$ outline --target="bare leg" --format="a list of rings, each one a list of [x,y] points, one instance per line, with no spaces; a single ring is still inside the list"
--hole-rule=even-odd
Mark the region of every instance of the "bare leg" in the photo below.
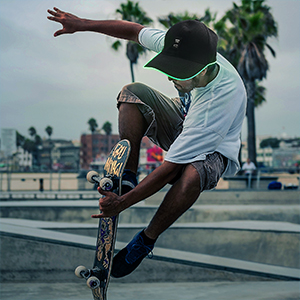
[[[135,104],[127,103],[121,103],[119,107],[119,134],[121,139],[128,139],[131,144],[131,153],[127,163],[126,168],[131,170],[132,172],[137,173],[137,171],[139,160],[140,144],[143,137],[147,129],[147,124],[144,118]]]
[[[181,177],[170,189],[147,228],[144,231],[147,236],[152,239],[157,239],[159,235],[172,225],[184,212],[192,206],[199,196],[200,192],[200,180],[199,175],[197,171],[192,165],[188,165],[185,169]]]

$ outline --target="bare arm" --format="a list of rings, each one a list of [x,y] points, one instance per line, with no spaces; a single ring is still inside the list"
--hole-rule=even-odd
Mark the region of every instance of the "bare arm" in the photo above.
[[[48,9],[48,13],[52,16],[48,16],[48,19],[62,24],[63,28],[55,32],[54,35],[56,37],[62,34],[69,34],[81,31],[90,31],[99,33],[114,37],[133,41],[138,43],[138,35],[140,31],[144,26],[140,25],[141,24],[120,20],[91,20],[80,18],[72,14],[62,11],[55,7],[54,6],[53,10]]]
[[[96,215],[92,215],[93,218],[98,218],[103,217],[114,216],[118,214],[122,211],[152,195],[158,191],[173,179],[182,169],[184,165],[180,165],[168,162],[164,162],[161,166],[156,169],[151,173],[135,188],[126,194],[122,196],[117,196],[115,193],[104,191],[99,188],[98,187],[98,191],[105,196],[99,200],[99,206],[101,213]]]

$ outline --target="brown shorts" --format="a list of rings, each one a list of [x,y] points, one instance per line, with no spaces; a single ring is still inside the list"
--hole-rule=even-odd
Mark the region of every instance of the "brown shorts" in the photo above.
[[[118,96],[118,106],[123,102],[136,104],[143,115],[148,125],[148,129],[145,135],[156,144],[166,151],[168,150],[174,141],[181,132],[184,119],[184,117],[181,111],[182,106],[179,98],[174,98],[172,99],[153,89],[141,83],[133,83],[124,87]]]
[[[206,159],[204,160],[194,162],[190,163],[196,168],[200,177],[200,191],[208,190],[212,189],[216,187],[218,182],[225,170],[227,165],[228,159],[218,152],[214,152],[214,153],[206,155]]]
[[[148,125],[146,136],[157,145],[166,151],[167,151],[171,145],[182,131],[184,116],[182,112],[182,105],[179,98],[170,98],[146,85],[139,83],[131,83],[133,84],[126,85],[118,95],[118,108],[121,102],[136,104],[140,111],[143,115]],[[214,153],[207,155],[205,160],[193,162],[192,164],[198,172],[200,177],[200,181],[201,191],[211,189],[215,187],[223,172],[225,171],[227,163],[227,158],[215,151]]]

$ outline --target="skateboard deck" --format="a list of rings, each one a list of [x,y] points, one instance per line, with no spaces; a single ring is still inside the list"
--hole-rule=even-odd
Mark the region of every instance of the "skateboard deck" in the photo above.
[[[106,297],[109,282],[112,264],[118,220],[118,216],[114,216],[115,217],[100,218],[99,222],[94,263],[92,269],[88,269],[83,266],[77,267],[75,271],[76,276],[86,279],[88,287],[91,288],[94,300],[107,300],[107,295]],[[87,175],[87,180],[92,183],[96,184],[105,190],[111,190],[121,196],[121,180],[124,169],[130,153],[130,144],[128,140],[122,140],[117,143],[111,151],[104,166],[104,176],[102,179],[96,171],[90,171]]]

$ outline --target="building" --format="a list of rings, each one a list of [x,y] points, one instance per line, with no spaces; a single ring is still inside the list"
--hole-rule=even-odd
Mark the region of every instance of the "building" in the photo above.
[[[92,134],[81,134],[80,161],[80,168],[86,170],[92,169],[95,170],[102,171],[104,165],[106,161],[108,155],[111,150],[116,143],[120,140],[118,135],[106,135],[99,133]],[[141,144],[140,157],[140,164],[147,165],[147,149],[152,149],[155,145],[147,137],[143,137]],[[162,163],[159,160],[158,163]]]
[[[114,134],[112,135],[107,135],[99,133],[92,134],[82,134],[80,141],[81,146],[80,147],[80,169],[90,169],[90,165],[93,164],[93,165],[102,164],[106,161],[106,157],[115,144],[119,141],[119,135]]]
[[[258,166],[262,166],[271,167],[273,166],[273,149],[270,147],[264,148],[260,148],[260,144],[262,140],[266,139],[268,137],[262,136],[257,136],[256,139],[256,152],[257,156],[256,158]],[[243,141],[242,144],[241,159],[242,163],[246,162],[246,161],[248,157],[248,150],[247,141]]]
[[[17,151],[18,161],[19,170],[21,171],[25,171],[30,170],[32,169],[32,165],[33,161],[32,154],[26,151],[21,147],[18,147]]]
[[[38,155],[39,164],[41,168],[47,170],[51,169],[56,170],[79,170],[80,154],[80,149],[79,145],[75,145],[72,141],[68,140],[58,139],[48,139],[43,141],[42,146],[39,148]]]
[[[279,138],[280,143],[278,144],[278,148],[274,148],[270,147],[260,148],[260,143],[264,140],[270,138],[269,136],[257,136],[256,141],[257,163],[259,168],[263,166],[267,167],[280,168],[290,168],[295,166],[300,163],[300,138]],[[248,157],[248,153],[247,142],[243,140],[242,145],[242,152],[241,156],[242,162],[246,161]]]
[[[286,140],[281,140],[280,145],[280,147],[276,149],[273,149],[273,167],[278,168],[292,168],[294,167],[300,163],[300,139],[284,139]]]

